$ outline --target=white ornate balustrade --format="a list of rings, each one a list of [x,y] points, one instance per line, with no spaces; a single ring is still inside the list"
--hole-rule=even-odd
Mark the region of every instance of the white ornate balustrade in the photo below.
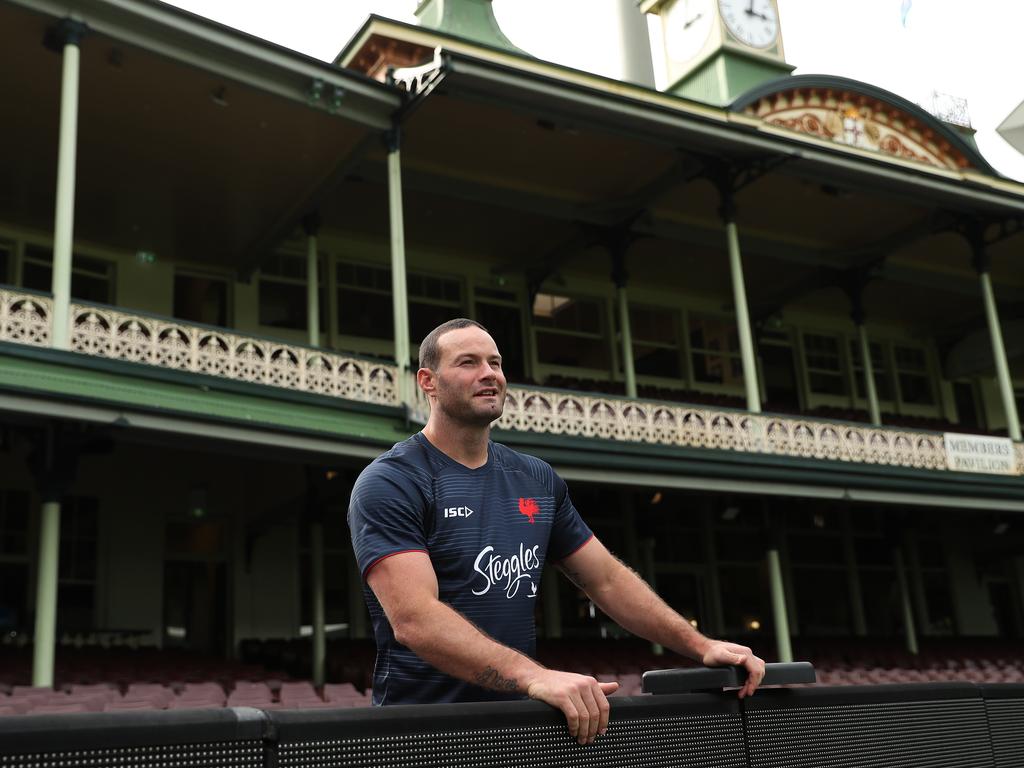
[[[84,354],[251,382],[372,403],[397,405],[396,366],[199,327],[175,321],[143,317],[111,309],[71,304],[71,350]],[[49,347],[51,338],[52,300],[45,296],[0,290],[0,341]]]
[[[943,436],[938,434],[787,417],[718,410],[695,406],[640,401],[544,390],[511,388],[498,427],[513,430],[588,437],[679,447],[722,449],[753,453],[947,471],[947,459]],[[1024,444],[1015,444],[1017,473],[1024,474]]]
[[[678,404],[640,401],[549,390],[510,387],[503,416],[495,425],[501,429],[679,447],[718,449],[770,455],[947,471],[945,444],[941,434],[721,410]],[[171,320],[144,317],[112,309],[71,304],[71,347],[79,353],[377,404],[398,406],[397,366],[200,327]],[[0,289],[0,341],[42,346],[50,345],[51,299]],[[417,386],[410,384],[412,417],[425,420],[428,406]],[[1015,444],[1017,475],[1024,475],[1024,443]]]

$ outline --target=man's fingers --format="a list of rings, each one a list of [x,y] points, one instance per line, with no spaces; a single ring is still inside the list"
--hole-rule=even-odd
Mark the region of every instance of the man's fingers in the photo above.
[[[607,698],[607,695],[614,692],[618,687],[618,683],[599,683],[598,685],[601,696],[598,699],[598,704],[600,711],[600,720],[597,731],[598,735],[602,735],[606,734],[610,713],[610,705]]]
[[[601,714],[597,699],[597,696],[604,698],[597,686],[595,681],[590,681],[585,686],[581,692],[581,698],[583,703],[587,710],[588,717],[586,734],[581,733],[580,743],[592,743],[595,739],[600,726]],[[583,741],[584,734],[586,738]]]
[[[578,738],[580,731],[581,723],[580,712],[583,708],[581,702],[571,694],[567,694],[561,708],[566,717],[569,733],[574,738]]]

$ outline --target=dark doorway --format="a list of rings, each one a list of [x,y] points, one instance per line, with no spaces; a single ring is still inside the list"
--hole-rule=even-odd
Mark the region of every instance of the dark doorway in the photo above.
[[[210,654],[223,655],[226,649],[226,621],[227,615],[225,567],[223,563],[184,561],[166,561],[164,571],[164,645]]]
[[[770,344],[762,343],[759,348],[765,385],[766,401],[764,405],[765,410],[787,413],[800,413],[800,396],[792,347],[788,345]]]
[[[981,428],[974,386],[972,382],[953,382],[953,394],[958,416],[958,422],[961,427],[969,429],[977,429]]]
[[[513,382],[523,382],[525,377],[524,349],[520,309],[516,306],[488,301],[482,301],[478,299],[476,303],[476,320],[486,327],[495,341],[502,356],[502,365],[506,378]],[[482,289],[477,289],[478,298]]]
[[[988,594],[994,617],[998,630],[999,637],[1005,639],[1020,637],[1018,615],[1014,605],[1014,596],[1008,581],[988,581]]]

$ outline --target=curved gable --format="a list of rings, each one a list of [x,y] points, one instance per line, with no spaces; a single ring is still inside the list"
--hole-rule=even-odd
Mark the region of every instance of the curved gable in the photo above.
[[[752,89],[735,101],[730,109],[762,120],[766,123],[842,144],[878,152],[951,170],[975,170],[994,175],[998,175],[973,146],[927,111],[895,94],[861,82],[833,76],[801,75],[779,79]]]

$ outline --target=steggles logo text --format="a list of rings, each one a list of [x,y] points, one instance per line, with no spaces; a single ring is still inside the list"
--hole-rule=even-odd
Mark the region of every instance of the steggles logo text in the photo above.
[[[538,554],[539,544],[527,549],[521,542],[519,552],[508,557],[503,557],[493,554],[495,547],[487,546],[477,555],[473,568],[484,580],[483,588],[473,590],[474,595],[481,596],[487,593],[493,585],[504,590],[507,598],[512,599],[519,591],[520,582],[525,578],[531,581],[531,593],[528,597],[535,597],[537,592],[529,571],[540,567],[541,562]]]

